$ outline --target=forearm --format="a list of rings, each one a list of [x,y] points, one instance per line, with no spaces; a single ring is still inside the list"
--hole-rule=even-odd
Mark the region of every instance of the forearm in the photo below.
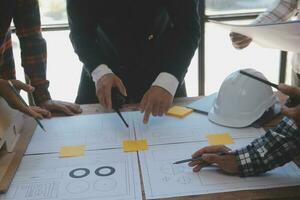
[[[38,104],[46,100],[50,99],[50,95],[48,91],[49,82],[46,78],[47,55],[47,51],[46,42],[42,36],[41,30],[41,26],[39,9],[38,0],[33,0],[31,1],[26,1],[22,4],[18,5],[13,19],[16,27],[16,33],[19,39],[20,43],[21,51],[22,65],[24,69],[25,74],[30,80],[31,85],[35,87],[35,90],[33,94],[35,99],[35,103]]]
[[[289,162],[296,156],[300,153],[300,132],[292,120],[286,118],[274,129],[268,131],[265,135],[260,138],[254,140],[251,144],[244,148],[240,149],[235,152],[236,159],[238,163],[239,167],[239,171],[241,176],[251,176],[260,174],[273,169],[277,167],[281,166]]]

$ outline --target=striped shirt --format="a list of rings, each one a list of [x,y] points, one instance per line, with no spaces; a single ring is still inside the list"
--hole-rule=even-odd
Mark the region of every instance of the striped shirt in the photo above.
[[[36,105],[46,100],[50,99],[50,95],[48,91],[49,81],[46,80],[46,65],[47,57],[46,42],[43,38],[41,32],[41,27],[38,0],[1,0],[0,3],[0,79],[14,79],[16,78],[11,36],[10,25],[13,19],[16,29],[16,33],[20,41],[22,65],[25,73],[29,78],[31,82],[31,85],[35,87],[35,90],[33,94]]]
[[[300,154],[300,131],[295,124],[294,121],[286,117],[278,124],[278,126],[274,129],[267,131],[265,135],[261,137],[256,139],[249,145],[245,147],[235,151],[236,160],[238,161],[240,176],[251,176],[258,175],[267,171],[271,170],[275,168],[283,165],[293,160],[296,156]]]

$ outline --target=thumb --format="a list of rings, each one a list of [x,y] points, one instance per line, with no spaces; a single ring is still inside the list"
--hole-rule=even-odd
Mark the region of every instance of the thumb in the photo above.
[[[215,163],[219,165],[221,161],[221,156],[214,154],[203,154],[202,157],[202,159],[206,162],[210,164],[214,164]]]
[[[21,90],[23,90],[27,92],[32,92],[34,91],[34,87],[33,87],[30,85],[24,83],[18,80],[11,80],[11,81],[16,89]]]
[[[123,96],[124,95],[126,98],[127,94],[126,89],[123,83],[120,79],[117,79],[116,83],[115,81],[116,86]]]

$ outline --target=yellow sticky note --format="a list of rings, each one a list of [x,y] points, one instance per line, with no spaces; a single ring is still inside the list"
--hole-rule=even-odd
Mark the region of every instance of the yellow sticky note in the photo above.
[[[85,145],[80,145],[78,146],[65,146],[60,149],[60,158],[69,157],[74,157],[83,156],[85,153]]]
[[[169,115],[174,116],[179,118],[183,118],[188,115],[192,113],[193,111],[194,110],[184,107],[178,106],[174,106],[168,110],[167,115]]]
[[[123,148],[124,152],[128,152],[143,151],[148,150],[148,145],[147,140],[126,140],[124,141],[123,142]]]
[[[232,138],[229,133],[226,133],[222,134],[213,134],[207,135],[208,141],[210,145],[222,145],[233,144],[234,142]]]

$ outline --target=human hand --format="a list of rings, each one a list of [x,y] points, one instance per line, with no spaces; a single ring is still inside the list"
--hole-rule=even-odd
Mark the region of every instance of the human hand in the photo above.
[[[98,81],[96,85],[96,94],[101,105],[105,107],[106,109],[110,110],[112,109],[112,105],[111,94],[112,87],[117,87],[120,92],[123,96],[127,96],[126,88],[125,87],[122,81],[119,77],[114,74],[110,73],[105,75],[99,80]]]
[[[145,94],[140,104],[140,110],[143,114],[145,112],[143,121],[145,124],[148,123],[151,112],[153,116],[161,116],[167,112],[171,105],[173,101],[173,96],[166,90],[160,87],[156,86],[152,86]]]
[[[193,159],[194,158],[202,156],[203,161],[194,161],[189,163],[189,166],[192,167],[194,172],[199,172],[201,169],[209,164],[217,164],[217,166],[227,173],[232,174],[237,174],[238,172],[238,165],[234,155],[229,155],[231,154],[225,155],[218,155],[218,153],[228,153],[232,150],[223,145],[217,145],[215,146],[211,146],[205,147],[199,150],[192,155]]]
[[[282,106],[281,113],[294,120],[298,128],[300,128],[300,87],[296,87],[290,86],[284,84],[280,84],[278,88],[281,92],[289,96],[298,101],[299,104],[294,107],[290,107],[290,108],[284,105]]]
[[[50,113],[46,110],[35,106],[31,107],[32,106],[29,107],[23,104],[23,103],[20,99],[15,93],[12,89],[7,80],[0,79],[0,95],[4,98],[11,108],[16,109],[32,117],[40,119],[44,117],[49,117]],[[34,91],[34,87],[17,80],[11,80],[12,83],[16,90],[23,90],[27,92],[31,93]]]
[[[47,100],[39,104],[40,107],[45,109],[51,112],[52,111],[57,111],[62,112],[67,115],[70,116],[77,115],[75,114],[79,114],[83,111],[82,110],[78,104],[71,103],[62,101],[51,100]]]
[[[231,31],[230,36],[233,46],[237,49],[243,49],[247,47],[252,41],[252,39],[248,37],[241,34],[236,33],[232,32]]]

